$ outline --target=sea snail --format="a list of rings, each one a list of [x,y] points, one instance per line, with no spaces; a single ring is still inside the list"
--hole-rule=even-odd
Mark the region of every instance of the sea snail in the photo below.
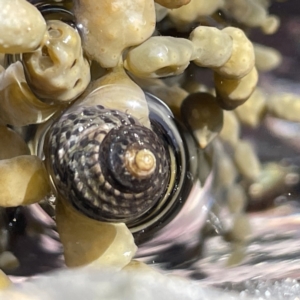
[[[153,207],[166,190],[170,175],[170,167],[168,150],[156,133],[142,125],[128,114],[117,110],[110,110],[100,105],[90,107],[78,107],[75,111],[66,112],[53,127],[49,136],[50,158],[54,163],[52,169],[57,189],[72,202],[75,207],[91,218],[104,221],[127,221],[143,214]]]
[[[164,134],[162,127],[156,123],[150,124],[148,118],[148,106],[143,91],[128,78],[124,71],[119,70],[108,75],[94,84],[92,92],[88,92],[61,115],[48,132],[44,148],[47,165],[57,193],[72,204],[75,208],[89,217],[100,221],[121,222],[132,223],[142,216],[154,209],[167,192],[175,172],[171,159],[173,150],[169,146],[163,136]],[[113,83],[115,77],[119,78]],[[121,75],[116,75],[119,71]]]

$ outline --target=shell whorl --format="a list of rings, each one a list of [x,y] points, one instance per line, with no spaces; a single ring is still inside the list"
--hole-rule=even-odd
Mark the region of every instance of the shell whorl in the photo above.
[[[170,175],[169,155],[165,145],[152,130],[140,125],[138,121],[126,113],[116,110],[109,110],[97,104],[97,106],[77,107],[75,111],[67,112],[54,124],[49,133],[50,166],[53,180],[57,190],[64,198],[69,200],[75,208],[92,218],[104,221],[118,221],[127,222],[139,217],[153,207],[166,191]]]

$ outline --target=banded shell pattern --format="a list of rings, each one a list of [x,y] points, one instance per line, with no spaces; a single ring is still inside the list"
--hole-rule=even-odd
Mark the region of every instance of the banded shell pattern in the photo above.
[[[101,104],[94,106],[79,106],[74,110],[64,113],[59,121],[55,123],[49,133],[49,147],[50,168],[53,174],[53,180],[57,190],[64,198],[69,200],[75,208],[93,219],[104,221],[116,221],[125,222],[134,220],[145,213],[154,206],[166,191],[170,176],[170,166],[167,148],[163,141],[151,130],[143,126],[131,116],[121,111],[105,109]]]

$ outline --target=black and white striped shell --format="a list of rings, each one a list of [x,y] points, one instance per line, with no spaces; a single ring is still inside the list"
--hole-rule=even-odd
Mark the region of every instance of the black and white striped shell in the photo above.
[[[105,109],[101,104],[95,106],[80,106],[69,112],[65,112],[59,120],[53,125],[48,134],[48,166],[58,194],[72,203],[75,208],[89,217],[100,221],[116,221],[125,222],[134,220],[144,214],[152,208],[166,192],[170,177],[170,166],[168,148],[152,130],[141,125],[135,118],[121,111]],[[143,157],[142,170],[136,159],[139,155]]]

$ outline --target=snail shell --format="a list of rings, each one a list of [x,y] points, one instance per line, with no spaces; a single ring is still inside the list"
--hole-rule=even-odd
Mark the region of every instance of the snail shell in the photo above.
[[[77,209],[89,217],[103,221],[110,221],[131,222],[147,212],[156,205],[159,200],[166,192],[170,179],[170,162],[169,151],[165,142],[151,129],[141,124],[137,118],[121,110],[104,107],[101,103],[109,104],[107,97],[103,98],[107,93],[107,89],[111,89],[111,93],[117,95],[119,90],[112,84],[105,86],[104,91],[100,88],[93,92],[86,98],[67,110],[53,126],[48,133],[46,154],[48,167],[57,192],[70,202]]]

